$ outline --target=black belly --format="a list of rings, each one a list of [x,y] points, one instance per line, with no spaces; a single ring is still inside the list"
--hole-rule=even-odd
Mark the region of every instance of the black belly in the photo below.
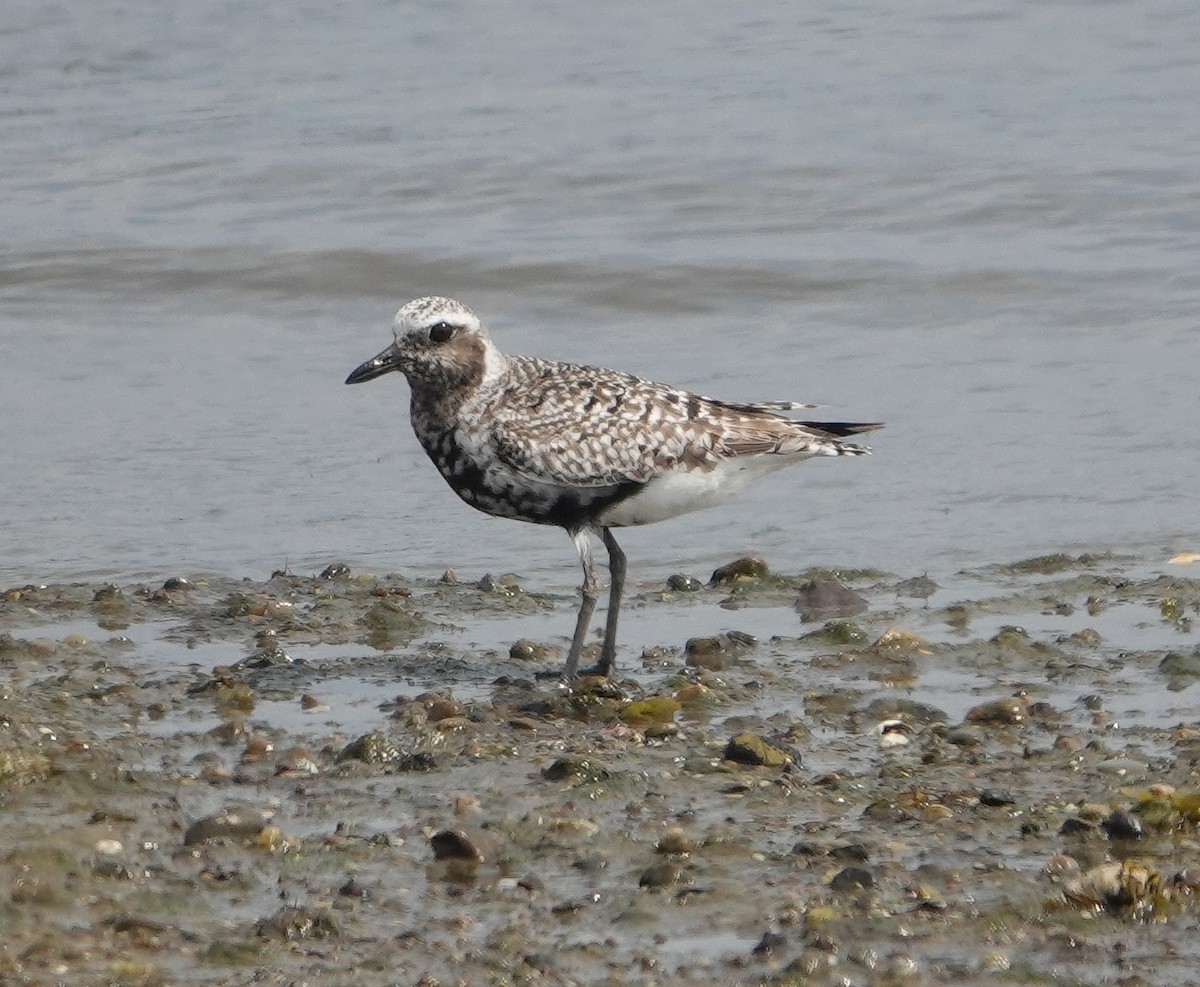
[[[489,515],[562,527],[572,532],[593,525],[597,517],[610,507],[630,497],[643,487],[642,483],[630,481],[610,486],[573,488],[549,483],[524,483],[521,476],[498,467],[496,463],[484,466],[465,455],[455,443],[447,441],[426,450],[449,485],[464,502]]]

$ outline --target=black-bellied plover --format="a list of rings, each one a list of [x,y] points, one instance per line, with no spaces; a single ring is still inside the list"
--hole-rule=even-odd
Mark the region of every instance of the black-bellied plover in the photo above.
[[[607,676],[614,667],[618,618],[627,562],[610,529],[651,523],[722,503],[768,473],[815,456],[863,455],[870,450],[841,439],[881,427],[880,423],[797,421],[782,413],[811,406],[788,402],[744,404],[716,400],[617,371],[506,354],[499,351],[476,315],[460,302],[442,297],[421,297],[402,306],[394,320],[395,343],[351,372],[345,383],[361,383],[393,371],[403,372],[411,388],[410,418],[418,440],[452,489],[468,504],[488,514],[565,528],[575,545],[583,568],[582,598],[564,671],[567,680],[575,676],[599,590],[590,537],[598,534],[609,554],[610,590],[605,633],[596,672]]]

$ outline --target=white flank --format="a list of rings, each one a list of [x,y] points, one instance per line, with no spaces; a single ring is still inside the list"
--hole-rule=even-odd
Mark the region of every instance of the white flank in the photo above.
[[[639,492],[615,505],[600,515],[598,522],[599,526],[622,527],[648,524],[721,504],[736,496],[763,476],[810,458],[812,452],[799,455],[772,454],[724,460],[711,470],[678,468],[654,478]]]

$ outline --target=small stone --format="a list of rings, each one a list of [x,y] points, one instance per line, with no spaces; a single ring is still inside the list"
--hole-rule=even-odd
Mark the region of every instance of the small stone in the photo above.
[[[928,641],[913,632],[898,627],[889,627],[880,636],[871,646],[871,650],[877,654],[899,655],[922,654],[931,654],[931,649]]]
[[[681,704],[673,698],[666,696],[654,696],[646,699],[635,701],[628,704],[618,713],[620,719],[628,723],[636,724],[640,722],[650,721],[656,723],[670,723],[681,708]]]
[[[840,646],[845,645],[858,645],[865,644],[869,639],[866,631],[851,621],[837,620],[832,620],[816,630],[803,635],[802,640],[817,643]]]
[[[725,650],[721,639],[717,637],[699,637],[689,639],[685,645],[685,663],[688,667],[701,668],[711,671],[720,671],[726,668],[732,658]]]
[[[260,736],[250,738],[241,755],[240,762],[245,765],[260,763],[275,751],[274,744],[267,738]]]
[[[1128,810],[1116,810],[1106,817],[1099,825],[1111,840],[1139,840],[1145,837],[1145,828],[1140,818]]]
[[[589,758],[571,755],[567,755],[557,759],[543,771],[543,776],[548,780],[554,781],[570,779],[577,779],[591,781],[601,780],[609,776],[608,770],[602,765]]]
[[[384,733],[372,732],[359,737],[344,747],[335,760],[339,762],[358,760],[370,764],[384,764],[398,762],[404,757],[403,753]]]
[[[191,846],[214,840],[250,841],[256,839],[266,826],[273,813],[260,810],[233,808],[227,808],[196,821],[185,832],[183,841],[185,846]]]
[[[745,556],[715,570],[710,579],[710,585],[714,586],[749,581],[761,580],[767,577],[770,572],[764,559],[754,556]]]
[[[655,889],[669,886],[678,882],[682,878],[683,870],[678,864],[667,861],[663,861],[652,865],[643,872],[639,879],[639,887],[650,889]]]
[[[351,569],[347,564],[340,562],[336,562],[330,564],[319,573],[318,579],[329,581],[334,580],[345,580],[350,578],[351,574]]]
[[[187,578],[176,576],[167,579],[162,585],[162,589],[169,592],[180,591],[184,591],[191,588],[191,583]]]
[[[869,859],[869,849],[862,843],[852,843],[835,846],[829,849],[828,854],[831,858],[848,863],[866,863]]]
[[[430,844],[436,860],[457,860],[478,863],[485,862],[487,855],[477,840],[462,829],[442,829],[430,837]]]
[[[687,855],[694,851],[696,844],[682,829],[672,828],[663,835],[655,846],[655,852],[660,854],[676,856],[682,856]]]
[[[812,580],[800,586],[795,606],[804,622],[853,616],[868,610],[867,601],[861,595],[833,580]]]
[[[831,880],[829,886],[832,891],[844,893],[868,889],[874,886],[875,880],[873,873],[869,869],[851,866],[839,871]]]
[[[770,744],[760,736],[749,732],[742,732],[729,739],[724,755],[725,759],[744,764],[777,767],[790,763],[792,759],[788,753]]]
[[[562,650],[552,645],[527,639],[521,639],[512,644],[509,650],[509,656],[513,661],[548,663],[558,660],[562,657]]]
[[[1158,668],[1161,673],[1176,678],[1191,678],[1200,677],[1200,647],[1189,653],[1170,652],[1160,661]]]
[[[1001,807],[1015,804],[1015,800],[1011,793],[1006,790],[992,789],[983,789],[979,795],[979,801],[981,805],[991,807]]]
[[[545,887],[544,883],[541,878],[535,875],[527,875],[518,879],[515,886],[532,893],[543,891]]]
[[[913,731],[912,727],[904,720],[896,719],[886,719],[876,725],[875,731],[879,738],[880,747],[886,748],[909,745]]]
[[[451,698],[443,698],[439,697],[431,700],[425,705],[427,718],[431,722],[438,722],[453,717],[459,717],[463,715],[464,709],[463,704]]]
[[[1028,718],[1029,702],[1025,698],[1016,696],[981,704],[971,708],[965,716],[965,722],[984,725],[999,726],[1015,726],[1023,724]]]
[[[703,589],[704,585],[700,580],[688,575],[680,574],[673,574],[668,578],[667,583],[668,588],[677,592],[696,592]]]
[[[277,776],[293,776],[316,775],[320,773],[320,767],[304,747],[293,747],[284,750],[280,753],[275,766],[275,772]]]
[[[934,594],[940,587],[937,583],[926,575],[918,576],[900,581],[893,587],[893,591],[899,596],[926,600]]]
[[[779,933],[768,931],[761,938],[752,950],[752,955],[758,957],[769,956],[782,950],[787,944],[787,938]]]
[[[289,942],[308,939],[322,939],[338,935],[339,931],[333,919],[327,913],[301,906],[287,906],[269,918],[260,920],[255,926],[255,932],[258,937],[266,939],[276,939]]]

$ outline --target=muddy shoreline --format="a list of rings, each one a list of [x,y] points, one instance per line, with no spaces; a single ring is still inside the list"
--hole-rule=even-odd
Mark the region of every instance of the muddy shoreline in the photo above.
[[[1195,707],[1200,582],[1192,566],[1098,554],[1044,557],[943,576],[835,569],[779,574],[742,559],[723,574],[682,574],[632,590],[616,680],[556,680],[574,599],[505,575],[427,579],[359,573],[337,563],[314,575],[279,573],[264,581],[172,574],[150,583],[11,586],[0,600],[0,984],[656,984],[1190,983],[1200,963],[1194,890],[1200,878],[1200,722]]]

